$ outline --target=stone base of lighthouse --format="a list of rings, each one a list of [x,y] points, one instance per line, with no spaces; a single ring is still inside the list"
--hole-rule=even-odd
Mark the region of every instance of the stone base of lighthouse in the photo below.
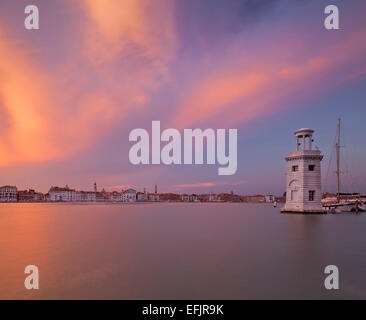
[[[281,209],[281,213],[292,213],[297,214],[295,213],[304,214],[327,214],[327,211],[323,209],[317,209],[311,210],[307,209],[307,210],[302,209],[290,208],[286,208],[286,206]]]

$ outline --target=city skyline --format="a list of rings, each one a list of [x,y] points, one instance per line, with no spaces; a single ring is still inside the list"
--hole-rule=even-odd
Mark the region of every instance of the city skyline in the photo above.
[[[133,188],[107,191],[103,188],[99,191],[95,182],[93,186],[94,191],[88,190],[79,190],[67,185],[63,187],[55,186],[51,186],[46,194],[33,189],[20,190],[15,186],[0,186],[0,203],[29,203],[52,202],[91,203],[110,202],[108,203],[154,202],[263,202],[272,203],[283,202],[285,201],[285,195],[277,196],[272,194],[260,195],[262,194],[244,195],[236,194],[232,191],[228,192],[214,193],[192,193],[188,192],[182,193],[176,193],[172,192],[162,193],[158,192],[158,187],[156,184],[152,193],[145,188],[143,190],[137,190]],[[331,197],[334,195],[326,195]],[[363,197],[366,197],[364,193]]]
[[[333,1],[340,8],[340,30],[328,31],[323,27],[325,1],[248,1],[184,1],[157,1],[153,4],[143,1],[109,1],[102,6],[94,1],[84,0],[76,4],[70,1],[33,1],[40,9],[40,29],[29,31],[24,28],[24,1],[2,1],[0,5],[0,110],[0,185],[17,185],[19,189],[33,188],[45,193],[54,180],[61,186],[67,185],[87,190],[96,181],[107,190],[120,186],[130,186],[141,189],[158,183],[161,191],[204,193],[233,190],[238,194],[282,194],[285,190],[286,154],[295,148],[294,130],[304,127],[315,129],[314,142],[324,156],[322,172],[325,177],[336,130],[337,118],[342,117],[342,135],[344,158],[361,193],[366,191],[366,173],[364,169],[366,158],[365,136],[366,100],[366,23],[363,15],[366,5],[363,1]],[[202,165],[163,166],[159,165],[132,166],[127,155],[131,145],[127,136],[133,128],[149,128],[153,120],[161,121],[162,128],[238,128],[238,168],[234,176],[218,177],[216,166]],[[335,174],[330,174],[323,191],[335,192]],[[344,185],[346,191],[354,191]]]

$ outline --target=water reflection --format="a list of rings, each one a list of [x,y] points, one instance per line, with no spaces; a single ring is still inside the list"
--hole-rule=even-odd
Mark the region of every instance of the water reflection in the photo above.
[[[0,204],[0,247],[1,259],[0,298],[95,299],[223,299],[292,298],[365,298],[366,240],[363,236],[363,226],[366,215],[292,215],[279,213],[279,209],[265,204],[194,204],[155,203],[151,204],[114,205],[102,204],[89,205],[57,204]],[[329,264],[338,264],[341,274],[341,290],[330,292],[324,289],[324,267]],[[40,272],[40,291],[28,291],[24,289],[24,267],[29,264],[38,265]]]

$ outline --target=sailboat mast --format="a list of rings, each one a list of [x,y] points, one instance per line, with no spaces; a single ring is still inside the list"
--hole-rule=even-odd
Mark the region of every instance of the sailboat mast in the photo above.
[[[336,147],[337,165],[337,172],[336,170],[337,178],[337,201],[339,204],[340,200],[340,132],[341,120],[339,117],[338,121],[337,132],[337,142]]]

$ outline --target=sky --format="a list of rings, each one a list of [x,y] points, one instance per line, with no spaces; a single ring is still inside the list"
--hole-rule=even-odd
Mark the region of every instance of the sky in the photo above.
[[[366,125],[366,2],[362,0],[340,1],[302,0],[186,0],[182,1],[164,0],[79,0],[31,1],[39,8],[40,21],[39,30],[26,30],[24,26],[24,9],[30,1],[1,0],[0,8],[0,185],[15,185],[20,189],[32,188],[46,193],[51,186],[68,186],[81,190],[92,190],[95,181],[99,189],[114,190],[130,187],[152,191],[156,183],[160,192],[234,192],[240,194],[282,194],[285,190],[286,154],[295,149],[294,130],[305,127],[315,129],[314,143],[323,153],[323,191],[335,192],[334,162],[329,166],[338,118],[342,118],[342,137],[343,191],[366,192]],[[219,176],[217,172],[218,165],[132,165],[127,155],[132,144],[127,137],[134,128],[143,128],[150,132],[152,120],[160,120],[162,128],[191,128],[238,129],[238,168],[235,175]],[[329,4],[337,5],[340,13],[340,30],[324,29],[324,8]]]

